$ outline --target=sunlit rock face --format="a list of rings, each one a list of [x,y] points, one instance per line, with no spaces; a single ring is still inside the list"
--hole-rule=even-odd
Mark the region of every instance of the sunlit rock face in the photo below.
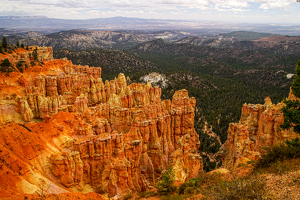
[[[294,139],[300,136],[291,130],[282,130],[278,127],[283,123],[284,119],[281,109],[284,105],[282,102],[276,105],[272,104],[271,99],[267,97],[264,105],[258,104],[244,104],[242,110],[241,118],[239,123],[233,123],[229,124],[227,141],[223,145],[217,155],[220,156],[223,162],[223,167],[229,169],[233,169],[250,160],[257,160],[261,155],[264,151],[264,147],[270,147],[277,144],[282,143],[286,140]],[[288,98],[295,98],[291,93]]]
[[[87,184],[95,188],[100,188],[103,192],[113,196],[136,191],[138,192],[143,191],[156,184],[156,179],[160,176],[162,171],[169,165],[173,165],[177,180],[183,182],[191,178],[195,177],[202,168],[202,159],[197,151],[200,145],[198,136],[194,129],[194,114],[195,98],[189,98],[186,90],[177,91],[174,96],[173,101],[160,101],[160,90],[157,88],[152,88],[151,85],[134,84],[120,90],[128,93],[122,92],[118,95],[114,93],[110,95],[108,102],[104,104],[100,104],[93,107],[87,107],[82,113],[82,119],[90,125],[82,128],[77,134],[78,140],[73,143],[66,151],[70,153],[59,152],[51,156],[52,172],[65,187],[76,187],[82,189]],[[84,99],[82,105],[87,102]],[[77,110],[81,110],[77,106]]]
[[[4,167],[0,168],[1,174],[11,174],[4,176],[12,179],[11,185],[7,186],[0,182],[0,189],[14,193],[33,193],[42,185],[49,187],[49,192],[57,193],[74,191],[78,192],[98,191],[111,197],[116,196],[121,196],[128,193],[144,191],[154,186],[160,178],[163,171],[170,165],[174,168],[176,180],[183,182],[196,176],[202,168],[202,159],[198,152],[200,144],[198,136],[194,129],[194,111],[196,103],[195,98],[189,98],[187,90],[176,91],[172,100],[161,100],[161,89],[150,84],[143,84],[135,83],[127,86],[126,77],[122,73],[113,80],[103,82],[101,78],[101,68],[74,65],[66,59],[55,60],[39,55],[39,59],[44,62],[37,65],[28,67],[23,73],[13,72],[1,82],[0,97],[1,101],[0,108],[1,135],[0,140],[4,150],[0,152],[1,159],[5,161]]]

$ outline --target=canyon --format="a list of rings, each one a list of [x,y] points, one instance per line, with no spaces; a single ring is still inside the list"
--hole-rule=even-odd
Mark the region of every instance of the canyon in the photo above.
[[[195,98],[189,96],[187,90],[176,91],[172,100],[161,100],[161,89],[147,84],[133,83],[127,86],[127,78],[121,73],[113,80],[103,82],[101,78],[102,68],[77,65],[66,59],[53,59],[52,47],[45,47],[31,46],[28,50],[21,48],[16,49],[9,53],[0,54],[0,63],[7,58],[15,70],[8,74],[1,74],[0,81],[1,86],[0,93],[0,145],[0,198],[25,193],[34,193],[40,191],[56,194],[70,192],[96,192],[112,197],[119,197],[132,192],[140,192],[153,188],[160,179],[163,172],[169,165],[173,167],[176,181],[181,183],[191,178],[196,177],[203,167],[202,159],[198,151],[200,145],[199,138],[194,128],[194,113],[196,102]],[[22,73],[16,69],[16,65],[20,60],[26,64]],[[38,62],[34,62],[33,51],[37,51],[37,58]]]
[[[65,58],[54,59],[51,47],[30,46],[28,50],[23,48],[16,48],[10,53],[0,54],[0,64],[6,59],[11,63],[12,73],[0,73],[0,177],[0,198],[43,192],[53,194],[95,192],[104,196],[118,198],[131,193],[138,193],[153,189],[158,182],[167,168],[171,166],[175,175],[175,180],[179,185],[197,176],[203,169],[203,160],[199,153],[200,141],[194,126],[196,99],[189,96],[188,91],[184,89],[175,91],[172,100],[161,100],[162,90],[147,83],[128,83],[129,78],[122,73],[112,80],[102,81],[102,69],[98,67],[75,65]],[[285,105],[281,102],[275,105],[268,96],[263,104],[243,104],[240,122],[229,124],[227,139],[215,156],[219,156],[222,161],[222,167],[230,170],[234,170],[252,160],[258,160],[266,148],[300,136],[291,130],[282,130],[278,128],[284,119],[281,108]],[[21,61],[24,72],[20,72],[16,66]],[[288,99],[297,99],[290,91]],[[37,57],[32,57],[36,50]]]

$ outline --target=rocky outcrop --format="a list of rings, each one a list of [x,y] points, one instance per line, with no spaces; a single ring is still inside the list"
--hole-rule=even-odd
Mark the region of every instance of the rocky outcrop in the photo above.
[[[33,176],[42,177],[45,183],[50,185],[54,192],[59,190],[68,191],[97,191],[101,193],[107,193],[110,197],[123,195],[132,192],[141,192],[153,187],[161,177],[161,173],[170,165],[174,168],[176,180],[183,182],[196,176],[202,168],[202,159],[198,152],[200,144],[198,136],[194,128],[194,111],[196,103],[195,98],[189,98],[187,90],[176,91],[172,100],[161,100],[161,89],[157,87],[152,87],[150,83],[146,84],[134,83],[128,86],[123,73],[113,80],[103,82],[101,78],[101,68],[74,65],[66,59],[59,60],[45,61],[42,67],[37,65],[27,69],[22,73],[12,73],[2,85],[0,92],[1,96],[0,115],[2,123],[19,122],[29,136],[32,132],[39,140],[30,140],[31,145],[39,146],[39,142],[43,142],[42,148],[34,155],[34,151],[30,151],[32,160],[26,160],[26,165],[35,167],[38,172],[30,172],[27,177],[22,176],[20,180],[29,181],[31,185],[39,186],[38,181],[31,181]],[[16,160],[20,161],[24,160],[24,155],[19,154]],[[13,140],[18,141],[17,135]],[[9,150],[12,155],[14,150]]]
[[[217,154],[219,156],[220,156],[223,162],[223,167],[228,169],[232,169],[244,163],[249,160],[255,160],[259,158],[262,153],[264,153],[264,147],[269,147],[283,142],[286,140],[294,139],[300,136],[291,130],[282,130],[278,127],[283,123],[284,119],[281,109],[284,104],[280,103],[276,105],[272,104],[271,99],[267,97],[264,105],[258,104],[244,104],[242,110],[241,118],[239,123],[230,123],[228,130],[228,135],[227,140],[222,146]]]

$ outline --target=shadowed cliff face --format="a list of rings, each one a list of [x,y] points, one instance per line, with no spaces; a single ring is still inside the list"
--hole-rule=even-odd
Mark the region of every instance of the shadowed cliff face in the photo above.
[[[187,89],[175,92],[172,100],[161,101],[161,89],[153,87],[149,84],[141,84],[135,83],[127,86],[125,75],[121,74],[113,80],[103,83],[101,76],[101,68],[73,65],[69,60],[55,60],[51,59],[43,59],[43,64],[33,66],[26,69],[23,73],[13,72],[6,78],[2,75],[0,95],[1,102],[0,106],[1,138],[0,167],[0,173],[11,181],[9,187],[5,183],[0,182],[0,190],[4,191],[1,196],[8,196],[12,193],[33,193],[41,188],[45,189],[49,186],[48,192],[59,193],[70,191],[78,191],[87,192],[96,190],[101,193],[108,193],[109,197],[123,195],[130,192],[143,191],[154,186],[168,165],[173,165],[177,181],[183,182],[196,176],[202,168],[202,159],[198,152],[200,144],[198,136],[194,129],[194,110],[196,103],[195,98],[189,98]]]
[[[284,119],[281,109],[284,105],[282,102],[276,105],[272,104],[271,99],[267,97],[264,105],[258,104],[243,104],[242,113],[239,123],[230,123],[228,130],[228,136],[227,140],[220,149],[217,155],[220,156],[223,162],[223,167],[231,170],[250,160],[257,160],[264,151],[264,147],[270,147],[274,145],[282,143],[286,140],[294,139],[300,136],[291,130],[282,130],[278,127],[283,123]],[[289,99],[296,99],[290,92]]]

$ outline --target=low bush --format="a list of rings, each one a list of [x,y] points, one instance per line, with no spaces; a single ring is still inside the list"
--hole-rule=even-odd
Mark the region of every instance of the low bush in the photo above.
[[[278,162],[272,163],[269,167],[259,168],[254,171],[258,173],[269,174],[283,174],[292,171],[299,171],[300,169],[300,164],[299,166],[300,160],[300,158],[294,158],[296,159],[291,159],[280,161],[276,161]]]
[[[262,155],[260,159],[256,162],[255,161],[254,166],[256,169],[261,168],[265,168],[270,166],[275,163],[279,161],[282,161],[288,159],[299,158],[300,156],[300,146],[299,139],[297,138],[289,141],[288,140],[283,144],[276,145],[272,147],[265,148],[266,152],[266,153]]]
[[[171,166],[169,166],[166,171],[162,174],[162,180],[154,187],[157,189],[157,193],[161,195],[167,195],[171,194],[176,191],[177,187],[174,185],[175,181],[175,175]]]
[[[193,189],[199,187],[200,187],[201,184],[203,179],[200,177],[198,178],[193,178],[186,182],[180,185],[179,190],[179,194],[191,194]]]

